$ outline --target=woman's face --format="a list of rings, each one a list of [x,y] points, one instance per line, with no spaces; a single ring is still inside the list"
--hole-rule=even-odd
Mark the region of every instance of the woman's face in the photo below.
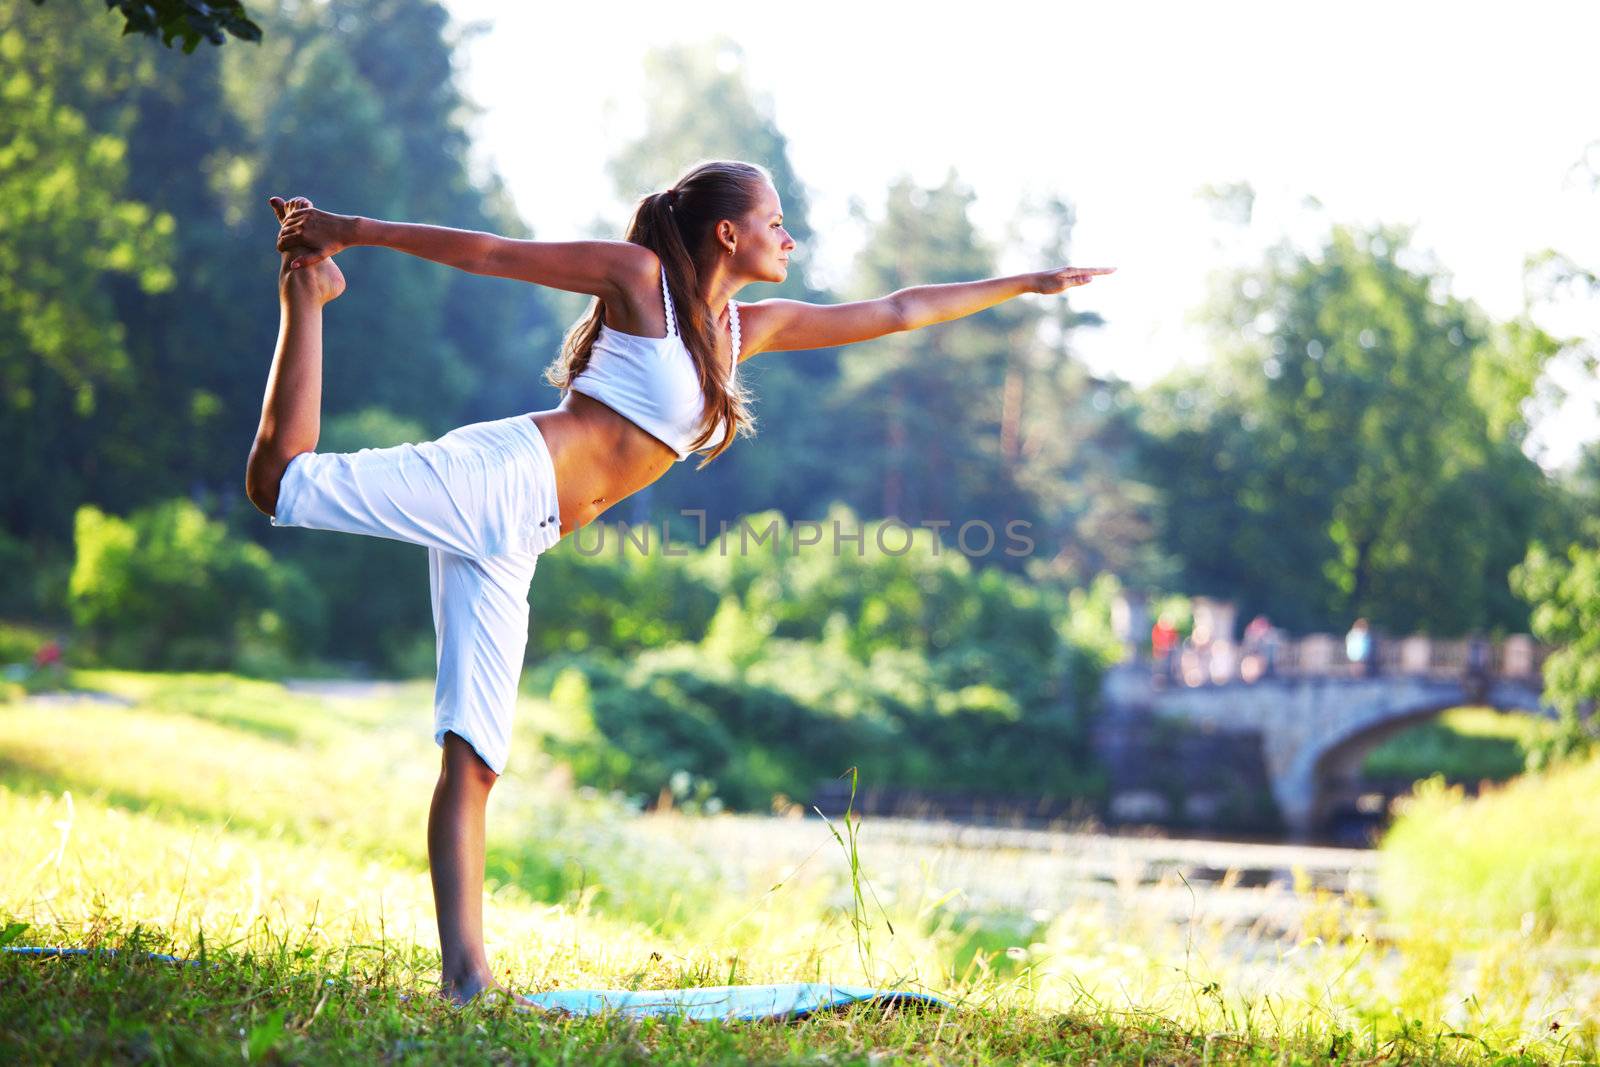
[[[787,278],[790,255],[796,247],[796,243],[783,225],[782,205],[776,189],[769,183],[763,183],[758,194],[758,203],[745,218],[737,232],[733,257],[735,270],[755,281],[780,283]]]

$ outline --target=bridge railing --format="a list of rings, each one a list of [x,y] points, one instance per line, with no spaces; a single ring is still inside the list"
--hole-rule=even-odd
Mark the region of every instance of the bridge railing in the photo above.
[[[1395,638],[1376,637],[1366,660],[1351,661],[1343,637],[1314,633],[1295,638],[1280,638],[1252,644],[1218,641],[1201,646],[1188,645],[1175,650],[1165,663],[1154,663],[1155,671],[1180,684],[1192,686],[1255,682],[1270,677],[1322,677],[1403,676],[1454,679],[1468,676],[1537,682],[1549,650],[1526,635],[1512,635],[1495,642],[1484,639],[1441,639],[1418,635]]]

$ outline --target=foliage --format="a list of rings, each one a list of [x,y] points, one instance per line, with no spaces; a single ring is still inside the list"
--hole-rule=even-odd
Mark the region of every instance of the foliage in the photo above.
[[[1184,583],[1190,591],[1239,599],[1245,616],[1261,611],[1294,630],[1339,629],[1358,615],[1394,632],[1464,633],[1475,629],[1521,629],[1526,614],[1503,583],[1531,537],[1550,525],[1552,495],[1538,469],[1521,451],[1520,402],[1559,343],[1524,322],[1494,328],[1475,308],[1447,296],[1440,271],[1411,250],[1407,230],[1335,228],[1323,248],[1308,254],[1280,245],[1260,269],[1229,279],[1215,310],[1223,354],[1206,378],[1178,376],[1153,395],[1147,420],[1154,437],[1146,456],[1146,474],[1163,492],[1162,544],[1183,561]]]
[[[139,33],[152,37],[158,36],[167,47],[181,39],[184,53],[192,53],[203,39],[214,45],[223,45],[227,35],[252,42],[261,40],[261,28],[249,18],[240,0],[109,0],[105,0],[106,9],[116,9],[124,18],[123,36]],[[46,0],[34,0],[34,4],[42,6]]]
[[[1393,736],[1367,755],[1360,772],[1367,778],[1420,780],[1436,773],[1453,782],[1503,781],[1522,773],[1532,752],[1538,751],[1556,731],[1548,719],[1526,714],[1509,714],[1487,708],[1455,708],[1435,719]]]
[[[0,620],[0,666],[32,662],[40,650],[56,640],[55,636],[42,629],[22,623]]]
[[[10,536],[0,529],[0,574],[5,576],[0,583],[0,616],[64,622],[67,618],[66,589],[71,566],[70,552],[66,547],[49,544],[30,544]]]
[[[1110,584],[1086,595],[1023,582],[994,568],[974,569],[958,553],[937,550],[930,531],[921,531],[908,552],[878,550],[880,524],[862,523],[846,509],[835,509],[829,520],[863,532],[864,551],[788,550],[794,530],[773,512],[746,518],[744,529],[775,533],[767,548],[739,551],[737,534],[680,558],[662,552],[574,555],[565,550],[544,557],[534,598],[537,644],[528,686],[561,706],[566,724],[556,751],[572,763],[579,780],[652,798],[680,772],[710,782],[721,800],[740,810],[765,810],[776,794],[799,798],[853,764],[875,785],[1014,795],[1095,798],[1100,788],[1084,734],[1104,665],[1117,653],[1109,625]]]
[[[221,666],[267,666],[294,649],[294,641],[312,640],[320,606],[316,590],[292,569],[275,564],[262,548],[234,538],[224,525],[208,518],[190,500],[176,499],[117,518],[87,504],[79,510],[75,524],[76,560],[70,583],[71,612],[78,627],[109,664],[137,667],[213,668]]]
[[[704,633],[717,609],[717,591],[695,574],[686,557],[662,550],[656,537],[649,552],[620,548],[627,534],[617,525],[582,531],[540,558],[533,585],[529,660],[534,663],[553,653],[595,651],[624,657],[677,641],[696,640]],[[601,544],[601,551],[580,550],[586,544]]]
[[[149,63],[107,52],[105,34],[72,23],[53,34],[46,18],[13,5],[0,15],[0,58],[7,72],[0,90],[0,204],[0,251],[9,265],[0,282],[0,399],[5,418],[4,445],[20,445],[16,437],[53,418],[81,418],[94,411],[100,386],[130,377],[125,326],[114,313],[113,280],[125,276],[142,292],[155,293],[173,286],[170,261],[174,219],[128,192],[127,136],[136,118],[132,107],[104,105],[150,77]],[[22,470],[7,478],[7,499],[32,488]],[[22,501],[5,499],[5,515],[15,528]]]
[[[1534,635],[1556,649],[1544,663],[1545,695],[1562,714],[1562,729],[1547,744],[1530,753],[1530,769],[1584,755],[1600,746],[1593,712],[1600,695],[1600,525],[1591,521],[1587,539],[1570,545],[1564,553],[1554,553],[1542,543],[1534,543],[1523,562],[1512,572],[1512,583],[1518,594],[1533,605],[1532,628]]]
[[[1600,761],[1592,758],[1511,780],[1505,786],[1469,799],[1437,777],[1422,783],[1381,842],[1381,900],[1399,922],[1425,922],[1431,915],[1452,914],[1464,922],[1479,939],[1496,929],[1543,937],[1559,934],[1590,940],[1600,936],[1600,869],[1592,860],[1600,846]]]
[[[467,110],[453,70],[447,12],[431,0],[342,0],[334,4],[263,6],[268,35],[260,49],[211,49],[192,55],[120,48],[111,27],[59,5],[8,7],[0,17],[0,52],[10,57],[0,91],[20,93],[15,107],[1,108],[0,249],[15,266],[0,283],[0,446],[15,461],[0,484],[0,526],[35,550],[69,543],[75,509],[82,502],[120,513],[177,495],[191,495],[215,512],[246,516],[261,537],[268,531],[241,494],[244,451],[257,421],[275,321],[273,217],[264,200],[269,193],[303,193],[334,210],[525,234],[496,179],[475,177],[467,157]],[[559,331],[543,296],[509,281],[471,276],[388,252],[360,249],[343,262],[352,289],[327,318],[324,412],[330,418],[376,405],[423,426],[430,437],[472,419],[504,415],[507,395],[531,407],[543,388],[531,351],[553,348]]]

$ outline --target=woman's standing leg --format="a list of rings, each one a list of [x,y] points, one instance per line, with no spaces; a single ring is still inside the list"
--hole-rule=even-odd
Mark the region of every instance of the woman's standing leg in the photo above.
[[[464,1003],[481,992],[497,985],[487,959],[483,927],[486,805],[489,793],[498,777],[458,734],[446,734],[440,772],[429,813],[428,852],[442,955],[442,992],[458,1003]]]
[[[288,265],[293,253],[284,253],[279,274],[280,330],[265,394],[260,424],[247,466],[245,491],[253,503],[266,515],[276,514],[279,482],[293,457],[314,449],[319,437],[322,375],[322,307],[344,291],[344,278],[331,259],[307,268],[290,271]],[[281,217],[296,201],[286,204],[273,197],[273,207]]]
[[[486,852],[485,813],[489,793],[506,765],[530,616],[528,595],[538,555],[522,551],[479,560],[430,548],[430,580],[437,639],[438,674],[435,692],[435,736],[444,753],[429,818],[428,849],[440,939],[442,993],[460,1004],[487,990],[507,991],[496,980],[486,954],[483,913]]]

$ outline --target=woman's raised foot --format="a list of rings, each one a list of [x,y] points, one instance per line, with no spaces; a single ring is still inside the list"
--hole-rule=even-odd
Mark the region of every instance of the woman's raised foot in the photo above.
[[[283,299],[302,298],[314,299],[321,306],[343,294],[346,284],[342,273],[329,257],[317,263],[291,269],[291,264],[298,259],[304,250],[290,246],[280,234],[278,247],[283,252],[280,268],[280,294]],[[269,204],[281,224],[292,212],[313,207],[312,201],[303,197],[294,197],[287,201],[275,196],[269,198]]]
[[[344,292],[346,285],[344,276],[331,258],[309,266],[290,269],[289,264],[296,257],[293,252],[283,253],[280,269],[280,294],[285,300],[310,299],[321,305],[336,299]]]

